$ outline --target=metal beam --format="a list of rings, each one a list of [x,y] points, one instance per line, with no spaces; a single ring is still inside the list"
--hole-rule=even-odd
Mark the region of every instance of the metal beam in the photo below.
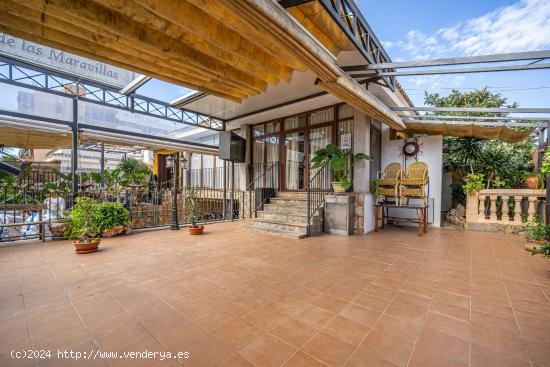
[[[345,71],[356,71],[371,70],[390,69],[437,66],[471,64],[475,64],[495,62],[517,61],[524,60],[541,60],[550,58],[550,51],[547,50],[543,51],[537,51],[488,55],[464,57],[443,58],[428,60],[418,60],[401,62],[381,63],[366,65],[362,65],[346,66],[342,68]]]
[[[536,128],[547,125],[544,123],[529,123],[507,122],[491,122],[469,121],[460,121],[438,120],[409,120],[404,122],[405,124],[410,123],[416,123],[430,125],[436,124],[459,125],[467,125],[486,126],[497,127],[501,126],[512,127],[521,127]]]
[[[376,36],[368,23],[365,19],[355,1],[356,0],[318,0],[319,2],[360,53],[369,64],[386,63],[391,63],[391,59]],[[389,76],[384,76],[383,81],[390,90],[395,91],[396,85],[396,81],[395,77]]]
[[[470,112],[493,113],[550,113],[550,108],[486,108],[464,107],[389,107],[393,111],[424,111],[429,112],[433,111],[438,112]]]
[[[179,108],[183,107],[186,105],[208,96],[208,94],[207,93],[199,92],[194,91],[178,98],[170,102],[170,105],[174,107]]]
[[[0,83],[4,83],[53,94],[67,98],[77,99],[87,102],[110,107],[159,118],[192,126],[197,126],[212,130],[221,131],[225,130],[225,120],[183,108],[176,108],[165,102],[134,94],[128,95],[122,94],[116,89],[102,84],[84,81],[66,74],[55,72],[6,57],[0,56],[0,66],[4,71],[0,73]]]
[[[417,115],[413,116],[409,115],[398,115],[404,119],[411,119],[411,118],[424,120],[425,119],[439,119],[443,118],[463,120],[469,120],[473,119],[478,120],[486,120],[509,121],[521,120],[532,121],[550,121],[550,118],[528,117],[506,116],[464,116],[442,115]]]
[[[134,92],[139,88],[152,79],[151,77],[144,75],[140,75],[131,82],[129,83],[123,88],[118,92],[121,94],[128,95]]]
[[[542,64],[514,65],[504,66],[475,67],[467,68],[455,68],[443,69],[425,70],[380,72],[377,74],[370,73],[350,74],[351,78],[360,78],[371,77],[377,75],[382,77],[391,76],[404,76],[427,75],[450,74],[476,73],[491,72],[515,71],[526,70],[531,70],[546,69],[550,68],[550,63],[544,63]]]

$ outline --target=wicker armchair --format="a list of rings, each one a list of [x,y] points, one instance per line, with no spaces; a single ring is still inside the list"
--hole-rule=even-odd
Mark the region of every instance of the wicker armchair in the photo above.
[[[428,171],[428,167],[427,163],[418,161],[411,164],[405,171],[401,171],[401,174],[399,188],[399,192],[400,204],[402,204],[405,198],[421,198],[423,205],[426,205],[426,188],[429,182]]]
[[[377,179],[378,191],[376,201],[378,202],[380,197],[394,197],[397,203],[398,197],[399,181],[401,173],[401,164],[397,163],[389,163],[385,168],[383,172],[377,172]]]

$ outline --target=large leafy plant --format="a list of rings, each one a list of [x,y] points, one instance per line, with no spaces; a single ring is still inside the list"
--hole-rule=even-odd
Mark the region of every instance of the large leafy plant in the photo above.
[[[100,226],[100,216],[99,203],[93,199],[85,197],[80,197],[76,199],[76,203],[72,210],[69,213],[66,220],[66,226],[64,230],[64,236],[69,239],[73,240],[77,239],[87,241],[92,238],[96,238],[100,236],[102,230]]]
[[[111,202],[101,202],[98,207],[99,213],[99,221],[98,225],[102,231],[108,229],[121,225],[126,226],[129,224],[129,211],[121,203]]]
[[[470,173],[465,176],[464,179],[463,191],[467,194],[472,194],[485,188],[484,179],[484,178],[483,174],[476,174]]]
[[[119,225],[129,225],[129,212],[121,203],[107,202],[99,202],[91,198],[85,197],[78,197],[75,205],[68,215],[66,221],[66,226],[64,232],[65,237],[72,239],[88,240],[92,238],[100,237],[104,230],[112,228]]]
[[[348,149],[342,149],[333,144],[329,144],[324,148],[320,149],[315,152],[312,161],[313,165],[312,169],[318,169],[326,163],[328,162],[332,172],[334,180],[340,183],[344,189],[348,190],[351,186],[351,168],[353,164],[361,160],[373,160],[371,156],[364,153],[358,153],[354,155],[352,151]]]
[[[526,239],[532,241],[543,241],[547,239],[550,234],[550,226],[543,223],[538,219],[532,222],[526,222],[524,225],[524,231]]]

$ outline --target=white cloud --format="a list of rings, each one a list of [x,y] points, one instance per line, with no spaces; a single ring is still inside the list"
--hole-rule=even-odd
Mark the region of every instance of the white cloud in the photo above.
[[[536,50],[550,46],[550,2],[546,0],[523,0],[515,4],[504,7],[480,17],[469,20],[459,25],[457,42],[452,45],[453,50],[460,51],[468,55],[476,55]]]
[[[452,26],[442,28],[431,35],[415,30],[408,31],[405,40],[395,41],[385,41],[390,47],[402,49],[411,59],[422,59],[449,56],[453,54],[462,56],[466,56],[525,51],[547,49],[550,45],[550,0],[522,0],[511,5],[503,7],[479,17],[470,19]]]

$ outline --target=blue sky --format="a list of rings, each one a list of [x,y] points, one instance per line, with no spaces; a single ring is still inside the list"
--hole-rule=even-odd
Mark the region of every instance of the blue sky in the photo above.
[[[550,0],[501,1],[491,0],[463,0],[459,1],[441,0],[420,0],[416,1],[398,0],[359,0],[359,5],[366,19],[394,61],[398,61],[457,56],[466,56],[550,49]],[[459,74],[443,76],[422,76],[400,77],[399,80],[417,107],[423,105],[425,89],[445,95],[454,87],[461,90],[467,90],[489,86],[492,91],[499,92],[511,102],[517,101],[522,107],[549,107],[550,97],[550,69],[542,70],[472,74]]]
[[[550,49],[550,0],[452,0],[357,0],[365,17],[394,61],[398,61],[455,56],[464,56]],[[502,94],[510,103],[516,101],[523,107],[548,107],[550,99],[550,69],[542,70],[473,74],[458,74],[443,76],[415,76],[398,78],[415,104],[421,107],[424,103],[424,90],[446,94],[453,88],[468,90],[489,86],[491,90]],[[154,79],[141,88],[138,93],[166,101],[170,101],[189,92],[190,90]]]

